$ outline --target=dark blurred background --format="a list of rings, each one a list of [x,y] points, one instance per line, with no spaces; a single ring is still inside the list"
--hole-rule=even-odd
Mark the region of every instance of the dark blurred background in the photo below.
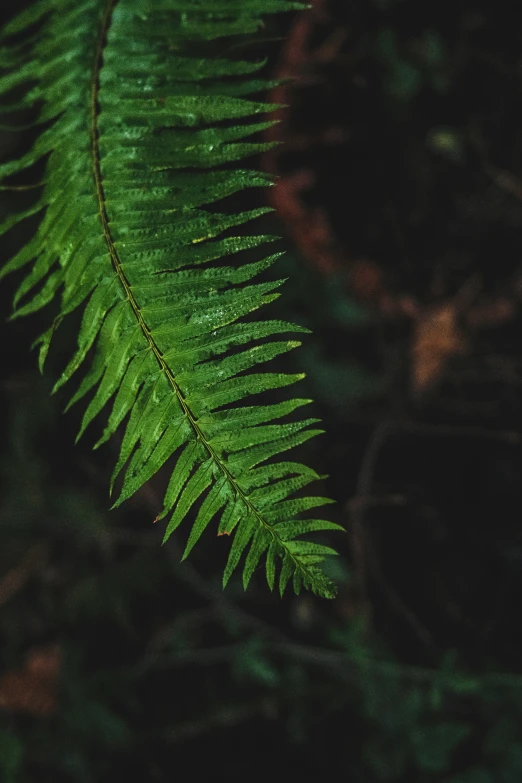
[[[245,594],[236,579],[224,593],[219,585],[228,541],[207,534],[187,562],[179,563],[188,526],[161,548],[162,530],[153,525],[165,476],[155,478],[120,509],[109,512],[108,486],[118,442],[93,452],[94,430],[74,446],[82,411],[62,412],[68,396],[48,394],[74,343],[74,326],[59,335],[44,376],[39,376],[31,343],[49,322],[49,312],[7,323],[16,279],[1,284],[0,593],[0,783],[103,783],[119,776],[160,783],[180,774],[236,780],[279,774],[339,776],[355,783],[510,783],[522,780],[522,684],[520,606],[522,597],[521,466],[522,420],[522,13],[505,1],[319,0],[308,12],[268,21],[253,56],[268,53],[267,74],[293,78],[268,97],[287,105],[269,136],[285,143],[256,163],[279,177],[277,187],[250,200],[271,201],[276,210],[265,226],[281,236],[286,255],[275,272],[288,280],[271,314],[310,326],[314,333],[286,360],[289,371],[307,370],[298,396],[312,396],[327,432],[296,455],[329,477],[320,488],[337,500],[332,515],[348,532],[328,540],[341,554],[329,567],[340,588],[336,600],[271,595],[260,570]],[[27,115],[12,113],[1,116],[0,155],[8,160],[31,141]],[[1,258],[8,259],[35,227],[29,221],[1,238]],[[2,217],[33,195],[0,191]],[[1,8],[2,22],[29,2]]]

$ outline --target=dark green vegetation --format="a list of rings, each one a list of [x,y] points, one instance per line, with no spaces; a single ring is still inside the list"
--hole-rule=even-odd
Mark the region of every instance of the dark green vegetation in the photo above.
[[[93,453],[98,415],[75,446],[85,406],[75,405],[64,415],[69,383],[49,397],[53,382],[76,349],[83,312],[81,306],[56,329],[42,377],[28,348],[35,335],[46,331],[60,298],[30,317],[2,323],[0,409],[0,783],[111,783],[120,777],[166,783],[183,773],[206,781],[210,764],[214,778],[235,781],[289,775],[370,783],[517,783],[522,779],[522,685],[519,597],[522,593],[522,453],[520,259],[522,222],[520,133],[521,45],[518,9],[507,4],[466,0],[451,5],[413,0],[328,0],[303,62],[301,86],[291,94],[279,173],[316,172],[301,199],[323,210],[343,251],[335,273],[317,272],[287,239],[287,253],[256,280],[286,279],[280,299],[253,313],[311,328],[301,347],[272,359],[275,372],[308,374],[298,385],[300,397],[314,399],[309,416],[323,419],[325,434],[300,445],[296,453],[322,476],[317,494],[336,498],[328,517],[348,529],[348,535],[317,533],[319,542],[338,546],[341,557],[326,559],[322,567],[340,589],[332,602],[308,592],[269,592],[262,562],[244,591],[239,567],[222,591],[222,566],[230,550],[230,537],[212,535],[212,524],[185,562],[180,563],[199,503],[162,547],[163,527],[154,523],[173,469],[168,462],[121,506],[108,511],[107,480],[120,452],[124,427]],[[303,13],[268,16],[258,33],[205,44],[203,56],[267,63],[248,80],[275,79],[281,54]],[[22,109],[2,117],[1,161],[16,160],[30,148],[41,129],[25,127],[35,116]],[[265,207],[275,190],[258,187],[233,194],[208,209],[229,215]],[[368,311],[348,292],[346,276],[358,287],[370,267],[380,275],[382,301]],[[452,348],[423,387],[418,362],[431,358],[420,327],[433,322],[432,345]],[[9,259],[28,241],[40,218],[35,214],[2,237],[2,258]],[[39,190],[0,191],[0,207],[4,216],[30,207]],[[268,213],[243,226],[244,236],[282,234],[290,226]],[[26,266],[1,283],[0,306],[8,316],[15,288],[30,269]],[[9,181],[24,187],[44,178],[44,160]],[[416,319],[381,306],[390,302],[417,302]],[[287,388],[272,389],[273,403],[284,403]],[[248,264],[262,260],[262,248],[249,251]],[[273,103],[272,91],[251,98]],[[246,163],[263,171],[263,158]],[[236,264],[233,255],[214,265]],[[18,40],[32,40],[33,27]],[[238,165],[222,164],[228,175]]]
[[[304,533],[341,528],[331,521],[302,519],[303,512],[331,502],[319,496],[291,497],[320,476],[294,461],[266,462],[322,431],[311,428],[318,420],[287,418],[310,400],[302,399],[246,407],[230,406],[252,395],[285,387],[303,376],[280,372],[244,373],[300,345],[296,340],[265,339],[307,329],[277,320],[256,321],[243,318],[276,298],[279,281],[252,282],[273,264],[279,254],[234,265],[215,262],[269,242],[270,236],[222,236],[228,231],[266,213],[266,208],[230,213],[218,212],[217,202],[241,190],[267,184],[266,178],[245,169],[211,170],[264,150],[263,144],[243,141],[271,124],[252,120],[273,107],[241,97],[266,89],[266,81],[251,78],[260,63],[227,58],[216,49],[205,51],[217,38],[221,51],[260,26],[259,11],[289,11],[296,3],[229,0],[189,0],[106,2],[99,0],[51,0],[33,5],[3,29],[2,63],[12,69],[1,81],[4,111],[43,104],[33,122],[42,129],[31,149],[17,159],[1,164],[0,177],[8,184],[47,155],[40,198],[4,221],[3,231],[44,210],[36,235],[3,267],[2,275],[30,267],[15,296],[15,317],[33,313],[60,296],[55,319],[38,340],[41,370],[53,337],[64,318],[84,304],[77,348],[53,389],[58,390],[90,358],[90,367],[68,403],[72,405],[94,389],[78,434],[113,400],[107,426],[95,446],[103,444],[127,420],[112,483],[125,470],[116,506],[136,492],[174,454],[175,460],[158,519],[168,516],[165,541],[198,502],[199,506],[183,556],[187,556],[213,518],[219,517],[218,535],[233,535],[223,581],[225,586],[246,550],[242,581],[246,588],[261,558],[266,555],[267,582],[274,587],[277,563],[282,563],[278,579],[281,595],[291,577],[296,593],[304,586],[325,597],[334,596],[334,586],[318,567],[332,548],[296,538]]]

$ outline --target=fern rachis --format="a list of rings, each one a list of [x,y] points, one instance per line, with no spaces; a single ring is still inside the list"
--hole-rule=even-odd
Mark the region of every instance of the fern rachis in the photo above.
[[[231,535],[230,555],[224,573],[225,585],[244,554],[243,581],[245,588],[261,558],[265,557],[268,583],[274,586],[277,561],[281,593],[291,577],[297,591],[303,586],[330,597],[335,588],[318,566],[333,549],[297,538],[305,533],[340,528],[330,521],[303,518],[303,514],[330,501],[322,497],[293,496],[319,476],[299,463],[271,460],[317,434],[316,419],[295,420],[292,415],[307,399],[243,406],[240,401],[261,392],[283,388],[303,376],[277,372],[252,372],[254,368],[300,345],[298,341],[274,337],[308,330],[276,320],[254,321],[249,315],[276,298],[281,281],[253,281],[276,261],[278,253],[261,260],[238,262],[244,252],[260,247],[272,237],[223,234],[266,213],[265,208],[229,214],[215,210],[220,200],[248,188],[267,185],[266,177],[246,169],[228,166],[266,147],[246,139],[269,125],[256,119],[271,106],[242,97],[263,89],[263,81],[252,77],[260,64],[205,55],[209,42],[256,32],[261,12],[283,11],[298,5],[277,0],[40,0],[3,30],[0,63],[17,62],[0,80],[0,92],[9,114],[9,92],[28,86],[15,105],[27,108],[44,99],[37,122],[48,124],[27,154],[0,165],[0,174],[9,189],[10,178],[47,156],[43,192],[36,204],[4,222],[3,231],[33,214],[43,213],[36,235],[4,267],[0,275],[30,266],[15,296],[15,316],[30,314],[59,297],[59,317],[39,339],[41,368],[58,322],[78,307],[84,308],[76,351],[55,386],[58,390],[95,353],[69,405],[91,393],[79,435],[112,400],[112,408],[99,446],[124,425],[121,449],[112,481],[123,471],[123,484],[116,506],[131,495],[171,457],[174,463],[159,519],[169,515],[165,540],[196,506],[197,510],[185,551],[185,557],[214,518],[219,517],[218,533]],[[36,24],[38,33],[20,45],[17,34]]]

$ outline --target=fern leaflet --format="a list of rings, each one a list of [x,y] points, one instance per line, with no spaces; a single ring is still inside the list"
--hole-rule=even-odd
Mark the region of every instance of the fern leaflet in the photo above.
[[[330,598],[335,588],[318,565],[334,550],[296,538],[304,533],[340,528],[334,523],[303,518],[303,513],[329,502],[325,497],[291,497],[319,476],[298,462],[271,460],[320,432],[312,418],[295,421],[290,415],[309,400],[244,406],[241,401],[260,392],[285,387],[303,376],[251,370],[299,345],[298,341],[273,337],[308,331],[304,328],[276,320],[255,321],[245,317],[276,298],[280,281],[255,281],[279,256],[275,253],[260,261],[237,263],[236,257],[273,239],[263,235],[230,235],[230,231],[266,213],[265,208],[229,214],[216,211],[216,203],[245,189],[268,185],[267,177],[236,165],[267,146],[247,139],[271,124],[257,118],[272,107],[246,98],[267,85],[254,75],[263,63],[209,56],[211,42],[222,40],[224,45],[258,30],[261,13],[299,8],[299,3],[270,0],[39,0],[5,27],[1,37],[0,64],[11,69],[0,78],[1,113],[40,106],[35,124],[43,127],[31,149],[17,159],[0,164],[0,176],[8,189],[12,178],[45,158],[44,183],[37,203],[3,222],[2,231],[39,212],[42,217],[35,236],[3,267],[0,277],[25,267],[30,269],[16,291],[14,317],[30,314],[59,297],[59,317],[37,341],[42,369],[54,331],[65,316],[84,306],[76,350],[54,387],[56,391],[93,357],[69,405],[91,393],[79,434],[113,401],[107,423],[97,447],[124,425],[121,449],[112,480],[124,474],[117,506],[136,491],[172,457],[174,465],[159,518],[168,517],[164,541],[191,512],[194,520],[184,553],[186,557],[213,519],[219,518],[217,533],[231,535],[231,547],[223,579],[225,585],[244,555],[243,578],[245,589],[263,556],[269,585],[274,587],[278,562],[281,595],[291,577],[296,592],[303,586]]]

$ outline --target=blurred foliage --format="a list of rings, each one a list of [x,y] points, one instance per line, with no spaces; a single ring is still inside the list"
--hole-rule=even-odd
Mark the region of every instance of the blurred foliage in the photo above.
[[[356,783],[517,783],[522,779],[522,679],[518,597],[521,585],[520,480],[520,353],[519,320],[481,337],[486,352],[511,356],[494,385],[474,352],[459,367],[475,374],[473,382],[445,378],[436,396],[413,403],[405,392],[404,364],[411,338],[409,328],[380,319],[357,303],[337,276],[323,278],[290,250],[278,269],[288,280],[275,310],[315,330],[301,350],[284,361],[308,372],[301,391],[315,398],[327,431],[314,448],[313,461],[338,501],[335,521],[353,522],[364,500],[368,553],[365,596],[361,589],[353,524],[329,575],[341,585],[338,598],[329,606],[312,596],[288,597],[283,603],[267,592],[258,573],[246,594],[236,579],[223,594],[214,561],[222,539],[203,545],[191,563],[179,563],[184,542],[178,537],[161,548],[161,533],[152,525],[165,476],[160,475],[122,510],[106,512],[110,453],[72,445],[78,422],[74,411],[62,417],[63,400],[48,395],[48,382],[35,374],[28,336],[35,324],[2,326],[0,482],[0,783],[112,783],[115,776],[165,783],[182,770],[206,778],[210,762],[214,777],[245,781],[289,768],[295,776],[344,776]],[[370,31],[372,63],[383,72],[387,107],[399,116],[430,94],[443,98],[454,88],[453,35],[449,22],[436,24],[427,12],[415,12],[415,36],[404,36],[410,0],[375,0],[368,6],[385,14]],[[474,161],[468,132],[442,116],[416,141],[456,177],[465,165],[479,184],[462,202],[475,221],[493,221],[499,258],[522,223],[518,200],[493,184],[482,190],[484,170]],[[497,77],[519,90],[520,54],[506,77],[497,35],[503,24],[497,4],[482,2],[475,8],[457,6],[474,23],[485,52],[498,52],[484,72],[489,94]],[[508,105],[490,114],[498,154],[503,127],[515,134]],[[376,164],[398,166],[388,147],[376,151]],[[372,486],[365,485],[364,470],[375,451]],[[17,139],[4,133],[1,151],[9,155]],[[1,308],[7,313],[11,291],[0,289]],[[436,180],[433,167],[421,170],[428,184]],[[0,208],[9,210],[9,199],[0,192]],[[450,411],[442,405],[451,391],[453,404]],[[456,237],[463,226],[455,221],[451,229]],[[495,256],[489,268],[494,283]]]
[[[342,763],[356,781],[515,781],[520,773],[522,747],[518,742],[522,713],[522,679],[512,675],[470,673],[455,654],[442,656],[432,669],[399,662],[384,638],[377,638],[358,608],[351,569],[341,561],[334,566],[342,591],[332,610],[308,595],[280,604],[263,589],[261,579],[244,596],[238,583],[223,595],[217,571],[208,584],[189,564],[179,564],[180,549],[159,546],[159,537],[151,527],[151,497],[141,495],[129,512],[104,512],[105,483],[86,447],[74,447],[60,431],[58,402],[46,395],[46,382],[32,373],[13,376],[3,389],[9,410],[2,463],[0,618],[1,647],[0,703],[16,668],[23,668],[28,655],[55,643],[62,653],[54,671],[31,684],[28,667],[3,716],[0,737],[1,780],[10,783],[43,780],[102,783],[117,774],[139,774],[144,779],[168,781],[175,766],[190,762],[195,774],[204,774],[210,752],[217,768],[233,780],[245,775],[260,744],[272,750],[255,765],[265,775],[280,754],[302,771],[324,772],[326,750],[331,768]],[[354,323],[346,323],[350,300],[324,309],[328,323],[340,313],[347,328],[360,329],[367,323],[354,306]],[[55,691],[44,715],[34,709],[48,687]],[[6,588],[16,569],[28,570],[10,594]],[[315,290],[314,274],[309,273],[309,295]],[[210,552],[200,554],[208,571]],[[478,746],[482,746],[480,766],[475,768]],[[40,545],[40,555],[29,556]]]

